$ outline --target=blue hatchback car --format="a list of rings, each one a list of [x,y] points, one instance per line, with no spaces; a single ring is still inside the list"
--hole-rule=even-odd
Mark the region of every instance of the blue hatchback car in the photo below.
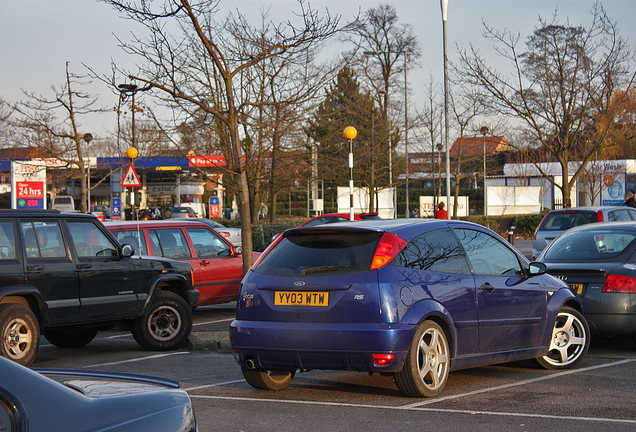
[[[325,369],[393,373],[398,388],[409,397],[430,397],[438,395],[444,388],[449,371],[524,359],[535,359],[543,367],[556,369],[573,365],[583,357],[589,347],[589,328],[582,314],[581,302],[566,284],[548,275],[544,264],[528,261],[493,231],[470,222],[424,219],[398,219],[348,222],[288,230],[264,252],[243,280],[239,294],[236,318],[229,327],[233,352],[247,382],[255,388],[275,390],[288,386],[297,370]]]

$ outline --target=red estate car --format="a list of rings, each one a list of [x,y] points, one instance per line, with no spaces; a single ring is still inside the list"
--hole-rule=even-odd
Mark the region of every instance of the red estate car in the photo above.
[[[239,286],[243,276],[242,249],[234,246],[205,223],[194,219],[172,219],[160,221],[140,221],[111,222],[104,224],[122,244],[131,244],[135,250],[135,255],[144,255],[159,256],[188,262],[192,265],[194,273],[194,287],[201,292],[196,306],[225,303],[237,300]],[[254,251],[253,255],[255,260],[261,255]]]

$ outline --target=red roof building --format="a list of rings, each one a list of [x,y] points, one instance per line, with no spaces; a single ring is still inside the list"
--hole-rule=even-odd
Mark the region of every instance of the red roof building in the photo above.
[[[460,155],[460,148],[461,150],[461,157],[466,158],[464,157],[482,156],[484,152],[484,141],[486,148],[486,154],[493,155],[500,152],[513,150],[504,136],[487,136],[485,137],[468,137],[458,138],[451,147],[450,154],[451,157],[456,157]]]

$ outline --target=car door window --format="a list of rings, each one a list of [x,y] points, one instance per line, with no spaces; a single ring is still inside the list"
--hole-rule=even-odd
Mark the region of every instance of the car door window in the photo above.
[[[147,249],[144,238],[143,231],[131,230],[125,231],[118,231],[113,233],[117,239],[121,244],[129,244],[133,246],[135,255],[148,255]],[[141,236],[141,241],[139,240],[139,236]]]
[[[231,256],[231,250],[229,245],[222,240],[210,230],[206,228],[194,228],[188,227],[186,230],[190,238],[198,257],[210,257]]]
[[[631,221],[632,219],[630,216],[629,212],[626,210],[618,210],[610,212],[609,212],[608,216],[608,220],[611,221]]]
[[[164,229],[151,230],[150,233],[151,241],[153,249],[153,255],[158,256],[175,259],[184,259],[193,257],[191,253],[184,235],[180,228],[168,228]]]
[[[15,245],[15,232],[13,223],[9,221],[0,222],[0,259],[5,260],[9,259],[12,260],[16,258]]]
[[[117,256],[117,246],[101,231],[97,225],[92,222],[69,222],[68,225],[73,243],[78,256],[81,258],[85,258],[99,256]]]
[[[65,258],[67,254],[60,227],[59,222],[55,221],[42,222],[38,221],[21,222],[21,227],[25,242],[27,258]]]
[[[398,255],[391,264],[422,270],[459,274],[470,274],[470,271],[464,250],[459,244],[450,230],[446,228],[425,233],[417,237],[408,244]]]
[[[519,275],[523,274],[522,268],[515,253],[489,234],[479,231],[467,229],[454,229],[457,235],[465,249],[469,260],[476,274],[483,275]]]

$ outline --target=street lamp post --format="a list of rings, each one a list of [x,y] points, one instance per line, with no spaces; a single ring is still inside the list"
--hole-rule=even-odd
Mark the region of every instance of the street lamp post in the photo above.
[[[448,100],[448,74],[447,70],[448,68],[447,47],[446,28],[448,4],[448,0],[440,0],[441,4],[443,25],[443,46],[444,68],[444,94],[445,116],[445,136],[446,158],[447,208],[447,219],[450,219],[451,212],[450,211],[450,171],[449,142],[448,136],[449,134],[449,123]]]
[[[87,174],[87,213],[91,214],[91,197],[90,192],[91,188],[90,171],[90,156],[88,157]],[[83,135],[83,138],[87,145],[87,156],[89,155],[88,151],[88,147],[90,143],[90,142],[93,138],[92,134],[88,133],[87,133]]]
[[[353,139],[355,139],[357,135],[357,131],[354,127],[350,126],[344,129],[344,134],[345,138],[349,140],[349,160],[350,180],[349,184],[350,198],[350,220],[353,221],[354,219],[354,212],[353,179]]]
[[[484,205],[484,215],[487,219],[488,215],[487,200],[486,177],[486,136],[489,132],[489,127],[484,126],[479,130],[483,136],[483,183]]]
[[[135,113],[136,109],[135,104],[135,95],[138,89],[138,86],[134,84],[119,84],[118,87],[122,94],[131,93],[132,95],[132,103],[131,107],[132,115],[132,127],[131,148],[127,151],[131,151],[132,148],[136,150],[135,127]],[[123,189],[121,194],[122,200],[122,214],[124,220],[125,218],[125,212],[123,212],[123,205],[125,202],[125,193]],[[131,203],[131,214],[134,221],[134,204]],[[131,192],[131,201],[133,198],[133,192]],[[132,158],[133,162],[134,164],[134,158]]]
[[[405,111],[404,116],[405,132],[405,177],[406,201],[405,218],[409,218],[409,160],[408,137],[408,102],[407,97],[408,93],[407,82],[407,52],[406,50],[402,52],[404,54],[405,90]]]

